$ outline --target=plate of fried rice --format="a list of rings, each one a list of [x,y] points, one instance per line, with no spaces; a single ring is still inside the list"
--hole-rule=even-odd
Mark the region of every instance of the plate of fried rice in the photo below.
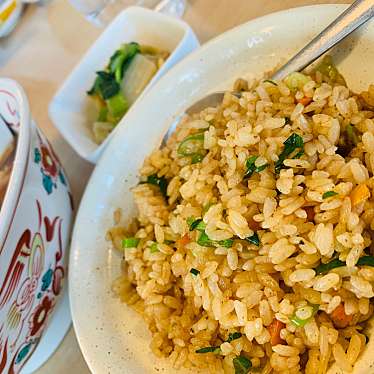
[[[87,187],[76,221],[71,251],[69,287],[74,325],[81,349],[93,373],[214,373],[311,374],[374,373],[373,343],[371,339],[371,319],[374,309],[374,245],[373,241],[374,195],[374,23],[370,23],[343,42],[329,54],[301,73],[293,73],[280,82],[269,79],[270,72],[305,44],[345,8],[340,5],[321,5],[294,9],[270,15],[237,27],[208,43],[170,71],[136,104],[127,118],[127,127],[121,128],[101,159]],[[182,118],[176,130],[161,149],[161,140],[175,118],[196,100],[222,88],[227,91],[221,104]]]

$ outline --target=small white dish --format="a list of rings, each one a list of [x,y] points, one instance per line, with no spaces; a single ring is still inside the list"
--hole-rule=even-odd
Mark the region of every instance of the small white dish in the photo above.
[[[168,70],[180,60],[200,45],[191,28],[183,21],[140,7],[129,7],[119,14],[95,42],[70,75],[51,101],[49,108],[49,114],[52,121],[67,141],[81,157],[93,163],[97,162],[103,150],[115,135],[120,127],[127,125],[127,115],[136,108],[137,103],[148,89]],[[101,145],[95,144],[87,115],[87,107],[89,99],[86,92],[92,85],[95,78],[95,72],[104,68],[113,52],[123,43],[133,41],[154,46],[171,52],[170,56],[149,83],[141,95],[108,137]]]
[[[69,273],[71,307],[74,326],[82,352],[92,372],[117,374],[198,373],[196,368],[175,370],[167,359],[160,359],[153,355],[149,347],[151,335],[142,317],[113,296],[111,289],[112,282],[120,275],[121,258],[105,239],[106,230],[113,225],[113,211],[120,206],[127,219],[134,217],[134,205],[131,188],[138,183],[138,171],[144,160],[159,143],[175,117],[195,101],[209,93],[222,89],[229,89],[237,77],[257,76],[273,68],[282,60],[291,56],[347,7],[343,5],[317,5],[288,10],[263,17],[240,26],[214,39],[189,56],[158,82],[139,102],[127,118],[127,126],[121,127],[101,158],[92,176],[80,205],[72,240]],[[374,60],[374,21],[353,34],[334,50],[334,57],[349,86],[358,91],[365,88],[373,81],[372,64]],[[374,339],[371,338],[366,349],[355,366],[354,374],[368,374],[374,372]],[[329,370],[329,374],[339,373],[336,367]]]

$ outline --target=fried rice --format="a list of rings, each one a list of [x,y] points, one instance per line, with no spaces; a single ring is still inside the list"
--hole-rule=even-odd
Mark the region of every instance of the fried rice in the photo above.
[[[175,369],[198,367],[213,373],[324,374],[333,363],[350,373],[367,342],[367,322],[373,313],[374,256],[372,241],[374,222],[374,85],[361,95],[353,94],[330,61],[326,60],[308,73],[294,73],[282,81],[238,79],[234,88],[240,95],[227,92],[220,106],[208,108],[183,120],[164,148],[155,150],[143,164],[139,185],[132,190],[139,214],[130,225],[123,225],[120,209],[115,212],[115,225],[106,236],[123,255],[122,275],[113,285],[114,293],[143,316],[152,334],[151,349],[159,357],[168,357]]]

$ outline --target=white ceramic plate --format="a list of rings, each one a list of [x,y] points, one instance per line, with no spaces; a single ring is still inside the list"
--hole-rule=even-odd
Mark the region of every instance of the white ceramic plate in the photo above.
[[[205,45],[174,68],[146,94],[127,118],[127,126],[123,126],[109,145],[96,168],[88,186],[80,207],[74,230],[70,263],[70,293],[73,321],[81,348],[91,370],[95,373],[127,373],[131,374],[156,373],[164,369],[164,373],[175,373],[166,360],[157,359],[149,350],[150,335],[141,317],[113,297],[110,289],[112,281],[120,274],[120,258],[104,240],[105,232],[112,224],[113,209],[120,206],[128,217],[132,217],[134,205],[129,189],[137,183],[137,172],[146,156],[159,144],[173,118],[191,103],[210,92],[223,88],[229,88],[237,77],[261,73],[275,66],[281,59],[289,57],[322,29],[346,7],[341,5],[323,5],[294,9],[274,14],[252,21],[222,35]],[[372,63],[374,59],[374,21],[340,45],[335,57],[350,86],[357,90],[366,87],[369,81],[373,82]],[[361,362],[356,368],[355,374],[374,373],[374,359],[369,357],[369,349],[374,350],[374,340],[370,340],[368,349]],[[373,366],[369,369],[369,359]]]

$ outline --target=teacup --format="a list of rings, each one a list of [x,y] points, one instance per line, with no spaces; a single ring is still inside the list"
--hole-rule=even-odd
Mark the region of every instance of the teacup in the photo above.
[[[51,321],[51,316],[62,293],[64,280],[66,275],[65,260],[73,216],[73,203],[66,175],[57,157],[48,141],[32,120],[27,99],[23,90],[15,81],[0,78],[0,125],[8,127],[16,137],[16,148],[10,178],[3,201],[0,201],[0,372],[18,373],[30,358],[41,340],[46,327]]]

